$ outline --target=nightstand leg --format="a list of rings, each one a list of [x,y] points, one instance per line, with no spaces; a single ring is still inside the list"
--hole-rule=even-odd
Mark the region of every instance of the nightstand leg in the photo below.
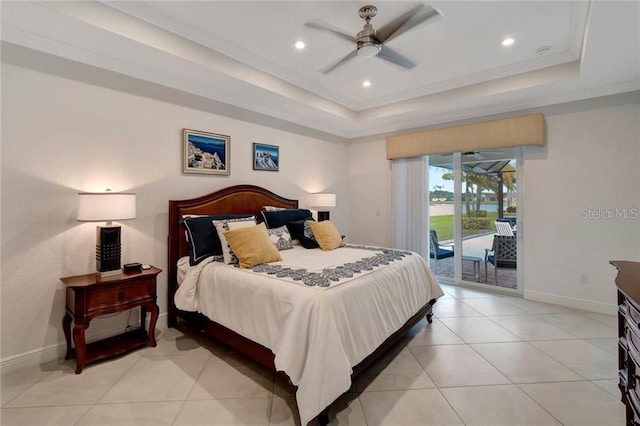
[[[87,326],[75,324],[73,328],[73,339],[75,347],[77,367],[75,373],[79,375],[82,371],[86,360],[86,350],[85,331]]]
[[[65,356],[65,360],[71,359],[72,355],[71,338],[71,331],[70,327],[72,322],[72,317],[66,312],[63,318],[63,329],[66,341],[67,351]]]
[[[143,329],[147,328],[146,327],[146,321],[147,309],[146,305],[142,305],[140,308],[140,327]]]
[[[150,306],[150,310],[151,314],[148,334],[149,340],[149,346],[154,347],[157,345],[155,337],[155,328],[159,312],[159,307],[155,304]]]

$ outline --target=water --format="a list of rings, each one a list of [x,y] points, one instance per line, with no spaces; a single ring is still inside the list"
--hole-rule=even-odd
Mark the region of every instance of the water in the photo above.
[[[217,154],[220,159],[223,160],[225,159],[225,141],[222,139],[206,138],[202,138],[195,135],[189,135],[189,139],[188,139],[191,143],[202,151],[212,154]]]
[[[498,205],[496,204],[482,204],[480,208],[480,210],[484,210],[488,212],[497,212],[498,210]],[[462,212],[465,213],[467,212],[466,208],[466,204],[462,203]],[[471,205],[471,211],[475,211],[475,207]]]

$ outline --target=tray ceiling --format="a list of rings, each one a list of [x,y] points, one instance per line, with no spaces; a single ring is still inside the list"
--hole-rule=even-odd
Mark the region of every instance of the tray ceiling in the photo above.
[[[343,1],[208,1],[139,1],[115,2],[2,2],[2,39],[6,42],[136,78],[344,138],[355,138],[418,128],[440,122],[461,119],[640,89],[640,10],[638,2],[536,1],[440,1],[425,3],[439,11],[443,18],[425,23],[388,42],[388,46],[418,64],[408,71],[377,58],[356,58],[326,75],[318,70],[354,49],[350,42],[303,25],[316,18],[355,36],[364,26],[357,11],[365,2]],[[418,2],[374,1],[378,11],[372,22],[376,29],[419,4]],[[514,37],[515,43],[507,48],[500,44],[505,37]],[[294,49],[294,42],[301,40],[307,45],[303,50]],[[365,79],[372,83],[367,89],[361,85]]]

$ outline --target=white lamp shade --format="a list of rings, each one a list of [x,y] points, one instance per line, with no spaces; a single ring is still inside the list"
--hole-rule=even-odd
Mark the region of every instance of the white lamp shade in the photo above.
[[[316,193],[311,195],[311,206],[318,208],[330,208],[336,206],[336,194],[330,193]]]
[[[130,219],[136,218],[136,195],[132,193],[116,193],[107,192],[103,193],[78,193],[78,206],[77,221],[112,221]]]

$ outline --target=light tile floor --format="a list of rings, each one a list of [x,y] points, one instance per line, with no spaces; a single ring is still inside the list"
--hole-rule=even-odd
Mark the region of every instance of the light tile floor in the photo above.
[[[617,387],[617,334],[615,317],[579,311],[471,289],[443,285],[446,295],[434,306],[435,320],[430,326],[423,320],[368,372],[356,380],[351,390],[334,404],[332,425],[398,426],[403,425],[580,425],[609,426],[624,425],[624,410]],[[59,361],[35,368],[11,373],[2,377],[2,405],[0,422],[3,426],[22,425],[291,425],[298,424],[294,390],[281,378],[215,342],[179,329],[168,329],[159,336],[157,348],[142,349],[119,358],[86,366],[82,375],[74,375],[74,361]]]

